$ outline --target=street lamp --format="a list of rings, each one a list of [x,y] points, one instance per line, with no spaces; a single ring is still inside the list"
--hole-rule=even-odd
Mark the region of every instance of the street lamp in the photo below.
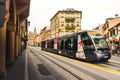
[[[30,26],[30,21],[27,21],[27,26]]]

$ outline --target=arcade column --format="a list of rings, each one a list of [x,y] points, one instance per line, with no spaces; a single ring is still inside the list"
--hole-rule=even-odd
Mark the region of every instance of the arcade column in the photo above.
[[[6,36],[7,24],[9,17],[9,6],[10,0],[1,0],[0,3],[1,3],[0,6],[0,79],[6,75]]]
[[[15,49],[16,47],[15,52],[15,56],[14,54],[15,60],[17,58],[20,52],[19,53],[19,48],[20,42],[19,44],[19,39],[20,31],[19,33],[20,29],[20,25],[18,24],[20,24],[19,20],[19,16],[18,16],[16,21],[16,25],[15,38]]]
[[[15,49],[16,47],[15,52],[15,56],[14,54],[15,60],[18,56],[19,50],[19,36],[18,32],[15,32]]]
[[[7,44],[6,48],[7,52],[6,56],[7,64],[10,65],[8,64],[13,64],[15,60],[15,55],[14,57],[15,53],[15,48],[16,50],[15,45],[15,34],[16,26],[14,25],[8,25],[7,28],[7,42],[6,46]]]
[[[6,70],[6,24],[5,26],[0,28],[0,78],[5,76]]]

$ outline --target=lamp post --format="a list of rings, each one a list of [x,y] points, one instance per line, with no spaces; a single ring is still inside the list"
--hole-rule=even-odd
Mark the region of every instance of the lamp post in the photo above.
[[[29,28],[30,24],[30,21],[27,21],[27,25]]]

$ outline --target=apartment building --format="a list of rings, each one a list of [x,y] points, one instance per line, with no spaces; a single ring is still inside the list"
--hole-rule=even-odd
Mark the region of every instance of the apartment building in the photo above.
[[[113,46],[119,45],[120,47],[120,16],[119,18],[117,13],[114,18],[107,18],[105,23],[100,25],[96,27],[96,30],[99,30],[103,35],[106,39],[106,40],[108,43],[110,48]]]
[[[73,9],[74,8],[69,8],[65,10],[61,10],[56,13],[50,20],[50,27],[51,33],[50,31],[51,35],[51,38],[53,38],[64,35],[76,32],[79,32],[81,29],[81,23],[82,15],[82,11],[78,11]]]
[[[103,34],[105,37],[107,41],[111,41],[115,38],[112,36],[116,35],[120,36],[120,17],[116,16],[115,18],[108,18],[107,17],[106,22],[103,26],[103,32],[104,30]],[[118,40],[117,37],[116,40]]]

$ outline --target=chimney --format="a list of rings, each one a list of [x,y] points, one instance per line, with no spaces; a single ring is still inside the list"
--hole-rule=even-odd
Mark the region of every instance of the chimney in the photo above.
[[[115,18],[117,18],[119,15],[120,14],[115,14]]]

